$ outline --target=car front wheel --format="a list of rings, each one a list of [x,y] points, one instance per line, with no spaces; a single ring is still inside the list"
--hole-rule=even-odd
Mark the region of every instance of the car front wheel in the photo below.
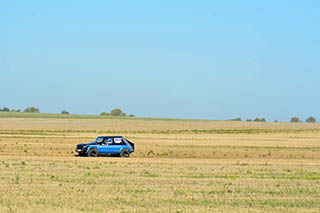
[[[96,148],[93,148],[89,150],[88,155],[90,157],[98,157],[98,152]]]

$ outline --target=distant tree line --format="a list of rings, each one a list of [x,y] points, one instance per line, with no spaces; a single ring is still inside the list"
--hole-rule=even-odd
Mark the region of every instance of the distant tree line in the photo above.
[[[250,121],[257,122],[266,122],[266,119],[264,118],[257,118],[259,117],[255,118],[254,120],[250,119],[246,119],[247,122],[252,122]],[[311,116],[305,119],[306,124],[307,123],[314,123],[318,122],[315,120],[317,119],[312,116]],[[292,117],[290,121],[290,122],[295,123],[303,122],[297,117]],[[235,118],[233,119],[229,119],[232,121],[241,121],[241,118]],[[279,121],[277,120],[273,121],[277,123]]]
[[[117,108],[115,109],[113,109],[110,113],[106,112],[103,112],[99,114],[102,116],[111,116],[124,117],[136,117],[132,114],[131,114],[128,116],[127,113],[123,112],[121,109]]]
[[[240,117],[238,118],[231,119],[231,121],[242,121],[242,119]]]
[[[40,113],[40,110],[38,108],[34,107],[29,107],[23,110],[23,112],[39,113]],[[17,109],[11,109],[11,110],[7,107],[3,107],[5,108],[0,109],[0,112],[21,112],[21,110],[19,109],[15,110]]]
[[[40,113],[40,109],[35,107],[28,107],[24,109],[23,112],[30,113]],[[21,110],[20,109],[14,110],[16,109],[11,109],[11,110],[7,107],[3,107],[5,108],[0,109],[0,112],[21,112]],[[61,114],[71,114],[68,111],[64,110],[63,111],[62,109]]]
[[[264,118],[257,118],[259,117],[255,118],[254,120],[250,119],[246,119],[247,122],[252,122],[250,121],[259,122],[266,122],[266,119]],[[231,119],[231,121],[240,121],[243,119],[239,118],[234,118],[236,119]]]
[[[133,114],[128,115],[120,109],[118,108],[111,110],[111,112],[104,112],[100,113],[100,116],[107,116],[126,117],[135,117],[135,115]],[[35,107],[28,107],[24,109],[23,112],[30,113],[40,113],[40,109]],[[11,109],[11,110],[7,107],[2,107],[4,108],[0,109],[0,112],[21,112],[21,110],[19,109]],[[258,117],[253,120],[251,119],[246,119],[247,122],[266,122],[266,120],[267,119]],[[307,123],[315,123],[318,121],[312,116],[309,117],[305,119],[306,124]],[[292,117],[290,121],[290,122],[295,123],[303,122],[297,117]],[[230,121],[242,121],[242,120],[239,116],[238,118],[230,119]],[[66,110],[62,110],[61,113],[62,114],[71,114]],[[278,122],[278,120],[276,120],[273,122]]]

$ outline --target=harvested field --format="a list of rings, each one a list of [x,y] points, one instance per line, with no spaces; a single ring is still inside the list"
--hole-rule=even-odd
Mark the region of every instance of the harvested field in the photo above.
[[[0,117],[0,212],[63,212],[77,212],[81,211],[106,212],[209,212],[320,212],[320,124],[290,123],[269,123],[160,119],[104,119],[71,117],[66,118],[12,117]],[[123,135],[135,143],[136,151],[130,159],[113,158],[103,157],[97,158],[75,157],[75,144],[92,141],[98,135]]]

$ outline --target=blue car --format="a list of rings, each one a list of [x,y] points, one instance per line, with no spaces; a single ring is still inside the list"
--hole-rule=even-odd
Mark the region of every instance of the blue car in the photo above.
[[[126,157],[130,157],[130,153],[134,152],[134,144],[128,140],[121,136],[98,136],[93,142],[89,143],[78,144],[76,148],[76,152],[81,156],[97,157],[100,156],[113,156]]]

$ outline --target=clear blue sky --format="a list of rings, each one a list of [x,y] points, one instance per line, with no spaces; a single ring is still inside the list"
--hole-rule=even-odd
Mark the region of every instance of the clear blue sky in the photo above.
[[[60,1],[11,1],[0,1],[0,107],[19,108],[23,109],[29,106],[39,107],[42,112],[59,112],[63,109],[80,114],[97,114],[118,107],[129,113],[133,113],[139,116],[185,118],[219,119],[264,117],[268,120],[289,120],[293,115],[302,118],[312,115],[320,120],[320,1],[316,0],[303,1],[299,0],[239,1],[189,1],[185,0],[177,1],[82,1],[78,0]]]

